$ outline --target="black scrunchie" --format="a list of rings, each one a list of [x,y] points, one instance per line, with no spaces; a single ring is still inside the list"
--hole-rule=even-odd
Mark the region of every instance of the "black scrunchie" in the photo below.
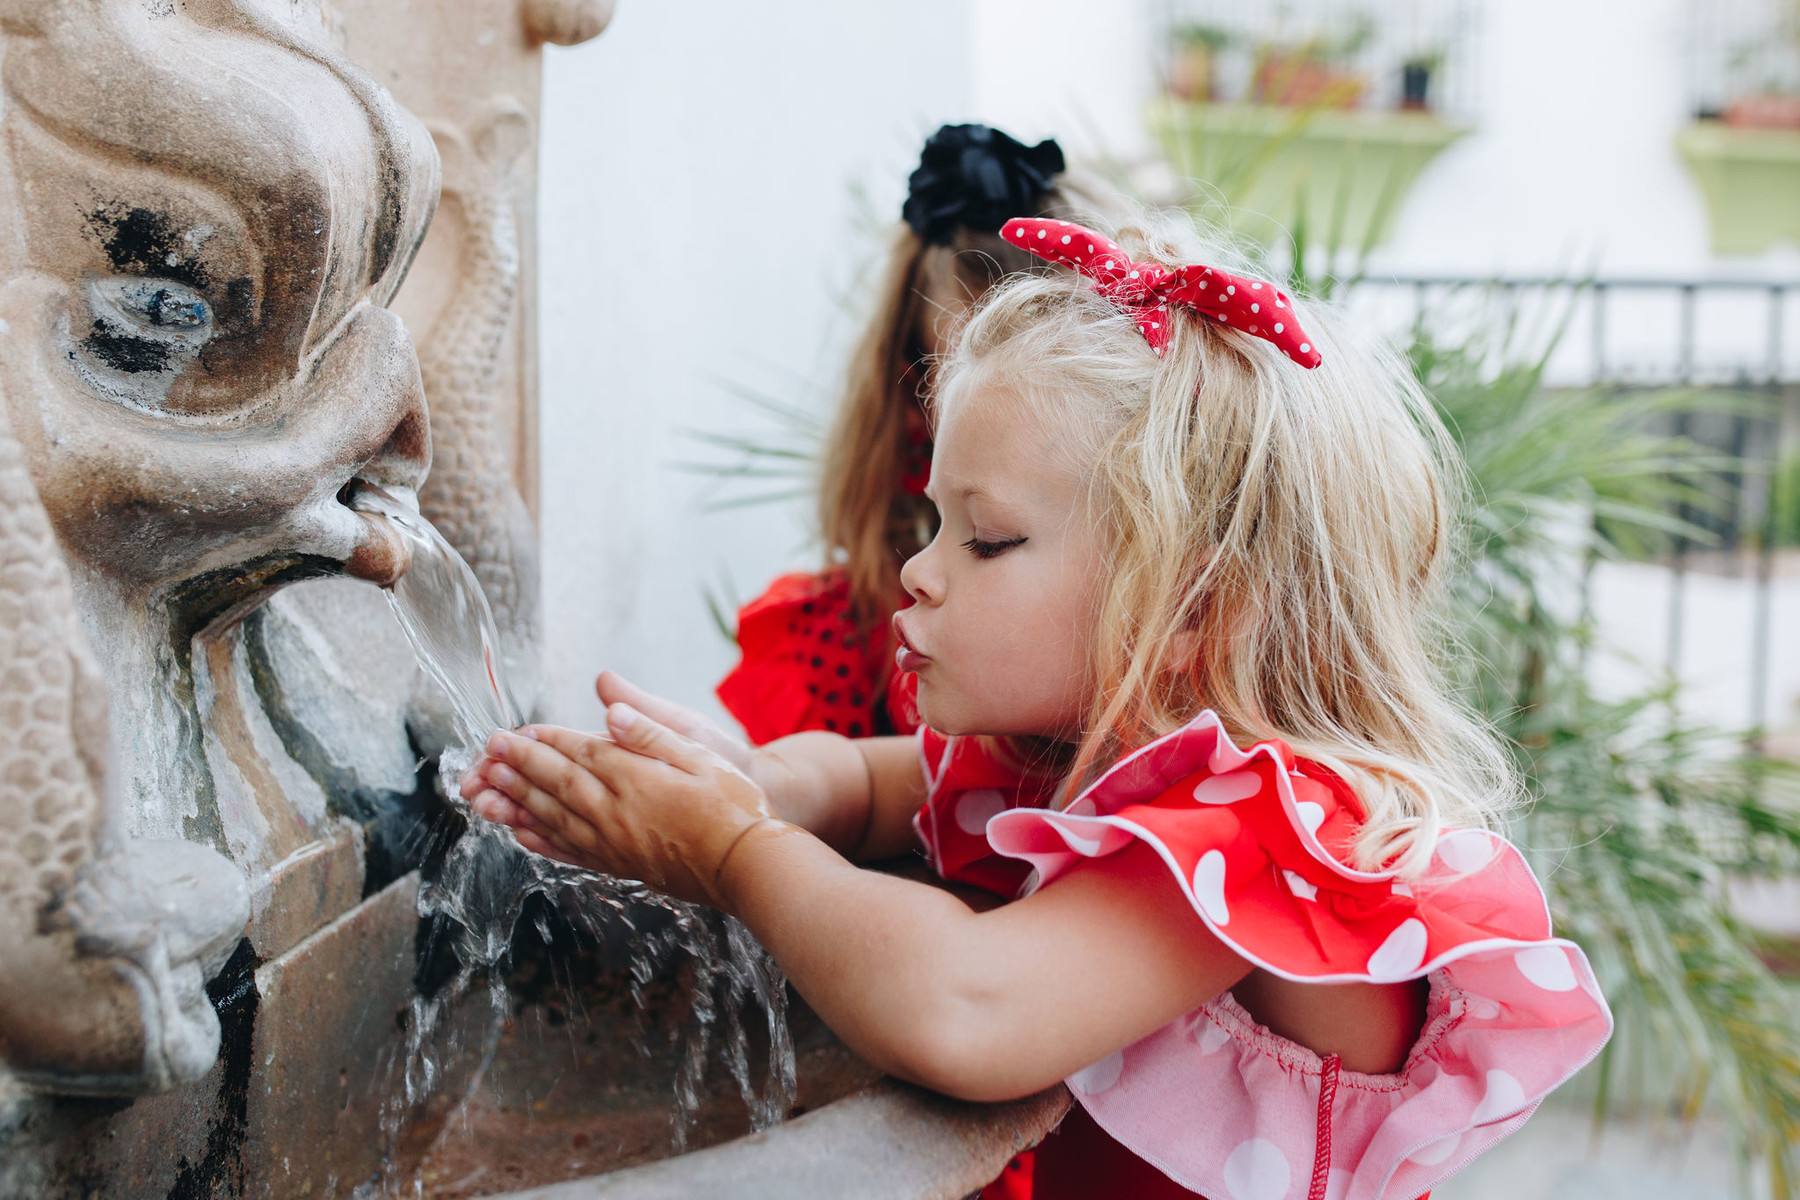
[[[902,217],[926,243],[948,245],[959,227],[983,233],[997,233],[1008,218],[1036,215],[1039,201],[1050,190],[1052,178],[1066,169],[1062,149],[1052,138],[1029,148],[1003,132],[980,124],[944,125],[926,142],[919,167],[911,175]]]

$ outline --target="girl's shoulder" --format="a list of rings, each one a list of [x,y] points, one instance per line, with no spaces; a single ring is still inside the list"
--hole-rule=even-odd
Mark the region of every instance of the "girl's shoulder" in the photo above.
[[[1079,864],[1145,841],[1208,929],[1248,962],[1285,979],[1314,984],[1431,981],[1426,1026],[1398,1074],[1359,1076],[1254,1023],[1228,993],[1068,1080],[1078,1100],[1107,1132],[1181,1184],[1204,1195],[1239,1195],[1244,1169],[1286,1179],[1343,1175],[1329,1195],[1414,1197],[1522,1124],[1541,1099],[1595,1055],[1611,1033],[1611,1016],[1581,949],[1554,936],[1542,890],[1521,853],[1497,833],[1472,828],[1442,834],[1426,870],[1409,878],[1347,865],[1364,813],[1353,792],[1329,770],[1297,758],[1278,740],[1236,747],[1213,714],[1206,714],[1120,760],[1064,809],[964,801],[961,739],[924,740],[937,830],[978,828],[987,853],[1022,875],[1021,893],[1047,886]],[[1179,1130],[1212,1130],[1217,1136],[1177,1135]]]

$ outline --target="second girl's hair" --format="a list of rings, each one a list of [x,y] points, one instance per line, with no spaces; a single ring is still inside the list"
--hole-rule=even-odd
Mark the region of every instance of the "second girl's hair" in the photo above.
[[[1269,344],[1174,306],[1172,337],[1161,359],[1152,351],[1131,317],[1072,275],[1022,277],[993,292],[966,323],[940,376],[939,401],[948,410],[980,390],[983,402],[1018,403],[1051,432],[1043,442],[1088,479],[1089,514],[1101,533],[1106,573],[1094,622],[1093,692],[1067,796],[1123,754],[1212,708],[1238,744],[1278,737],[1343,778],[1369,809],[1354,858],[1366,870],[1390,863],[1408,875],[1422,868],[1445,825],[1481,826],[1516,799],[1517,785],[1495,732],[1456,700],[1438,650],[1446,644],[1440,606],[1461,478],[1454,444],[1398,353],[1340,330],[1331,310],[1296,301],[1295,316],[1325,357],[1319,370],[1302,370]],[[1111,233],[1133,259],[1173,265],[1196,262],[1254,274],[1230,248],[1179,216],[1145,214]]]
[[[844,563],[849,577],[853,610],[864,624],[885,619],[901,591],[893,525],[905,515],[895,510],[906,451],[907,410],[923,387],[914,374],[928,367],[921,331],[933,308],[948,299],[971,307],[1001,280],[1015,273],[1047,270],[1042,261],[988,233],[959,228],[946,244],[930,244],[902,221],[891,236],[868,323],[853,350],[840,404],[821,453],[818,517],[820,535],[827,557]],[[1068,172],[1057,177],[1031,215],[1084,220],[1114,202],[1102,186]]]

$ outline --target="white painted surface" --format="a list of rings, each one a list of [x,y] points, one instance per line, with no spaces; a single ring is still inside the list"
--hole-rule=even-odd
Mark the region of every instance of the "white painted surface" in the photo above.
[[[628,0],[605,35],[581,48],[548,51],[541,160],[542,529],[552,715],[589,726],[599,718],[590,680],[609,665],[670,696],[710,705],[712,686],[736,658],[705,615],[701,586],[728,573],[742,595],[752,595],[779,569],[806,564],[804,513],[765,508],[725,515],[700,514],[701,479],[674,467],[699,452],[683,429],[747,430],[759,420],[720,385],[729,380],[799,400],[804,380],[825,383],[838,371],[848,323],[838,300],[870,245],[858,235],[853,184],[867,184],[874,209],[896,213],[924,134],[968,111],[970,14],[966,0],[910,0],[903,6],[788,0],[746,6],[725,0]]]
[[[974,33],[972,49],[971,118],[993,124],[1027,141],[1055,136],[1071,155],[1105,154],[1129,160],[1150,152],[1152,146],[1140,116],[1156,85],[1150,7],[1146,0],[974,0]]]
[[[1683,0],[1486,0],[1482,7],[1480,111],[1474,133],[1444,153],[1420,178],[1399,215],[1394,239],[1379,261],[1388,268],[1473,273],[1606,270],[1610,272],[1691,273],[1711,268],[1703,203],[1675,150],[1673,136],[1688,120],[1689,110],[1681,33]]]

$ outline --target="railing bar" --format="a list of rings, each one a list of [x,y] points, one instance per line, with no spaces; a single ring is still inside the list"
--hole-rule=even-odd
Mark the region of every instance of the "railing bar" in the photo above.
[[[1768,377],[1771,385],[1779,385],[1782,379],[1785,322],[1784,317],[1785,286],[1773,285],[1769,289],[1768,356]]]
[[[1591,329],[1592,340],[1593,382],[1596,387],[1605,381],[1606,347],[1606,306],[1608,283],[1596,282],[1593,289]]]

